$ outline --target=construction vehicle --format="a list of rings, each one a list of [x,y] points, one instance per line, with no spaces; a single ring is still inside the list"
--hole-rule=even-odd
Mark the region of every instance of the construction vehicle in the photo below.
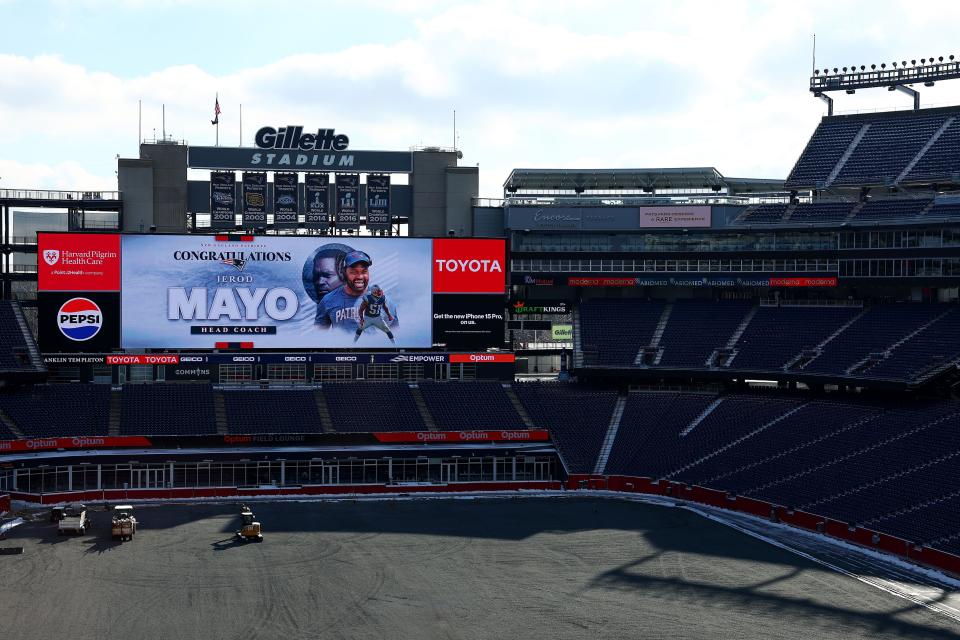
[[[58,525],[58,535],[73,534],[84,535],[88,524],[86,505],[78,504],[66,506],[63,512],[63,516]]]
[[[113,539],[126,540],[132,540],[137,531],[137,521],[133,514],[133,508],[129,505],[116,505],[114,509],[111,525],[111,533]]]
[[[242,505],[241,510],[242,528],[236,532],[237,538],[242,541],[263,542],[263,537],[261,530],[261,524],[254,520],[255,517],[250,507],[246,505]]]

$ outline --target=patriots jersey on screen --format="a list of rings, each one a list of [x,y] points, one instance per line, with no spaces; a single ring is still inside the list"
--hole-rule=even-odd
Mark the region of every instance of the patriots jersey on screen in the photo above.
[[[376,296],[372,293],[369,293],[363,298],[367,305],[366,311],[365,312],[368,317],[378,317],[385,302],[385,295]]]
[[[352,330],[356,328],[359,318],[358,312],[361,298],[357,296],[352,296],[344,292],[345,286],[341,286],[327,294],[321,299],[317,306],[315,324],[325,327],[335,326],[340,328]]]

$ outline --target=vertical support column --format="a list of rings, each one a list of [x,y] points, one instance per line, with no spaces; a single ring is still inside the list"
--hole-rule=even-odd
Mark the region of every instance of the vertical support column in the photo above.
[[[170,461],[169,466],[169,478],[167,482],[167,487],[172,489],[174,486],[174,463]]]
[[[286,485],[285,474],[286,467],[285,466],[286,460],[280,460],[280,485],[281,487]]]
[[[67,490],[73,492],[73,465],[67,465],[68,477],[68,485]]]
[[[515,482],[516,480],[516,466],[517,460],[515,454],[512,458],[512,476],[511,480]]]
[[[102,478],[102,465],[97,463],[97,490],[103,491]]]
[[[18,479],[19,470],[14,467],[12,477],[12,490],[16,491],[20,491]]]
[[[387,461],[388,465],[388,483],[392,483],[394,475],[393,474],[393,470],[392,465],[393,459],[388,457]]]

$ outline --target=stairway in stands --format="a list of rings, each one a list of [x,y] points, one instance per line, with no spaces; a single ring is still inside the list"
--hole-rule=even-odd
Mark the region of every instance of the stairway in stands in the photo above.
[[[121,432],[122,408],[122,388],[112,388],[110,393],[108,427],[108,436],[119,436]]]
[[[526,409],[523,405],[510,384],[503,384],[504,391],[509,400],[524,424],[528,428],[535,428],[536,426]]]
[[[33,368],[41,371],[46,369],[32,333],[27,322],[20,305],[18,301],[11,301],[11,307],[13,314],[16,319],[21,332],[24,338],[30,362]]]
[[[439,430],[431,413],[424,399],[421,391],[418,385],[414,384],[409,385],[411,394],[413,398],[419,414],[424,423],[430,431],[437,431]]]
[[[616,439],[628,397],[627,395],[619,395],[613,410],[604,440],[601,446],[600,451],[593,472],[595,474],[604,474],[611,450]]]
[[[314,398],[318,414],[320,418],[322,431],[326,433],[331,433],[335,432],[333,425],[333,421],[327,403],[326,398],[321,389],[319,389],[314,391]]]
[[[0,409],[0,423],[6,426],[9,431],[17,438],[20,439],[24,438],[24,435],[17,424],[12,419],[6,412]]]

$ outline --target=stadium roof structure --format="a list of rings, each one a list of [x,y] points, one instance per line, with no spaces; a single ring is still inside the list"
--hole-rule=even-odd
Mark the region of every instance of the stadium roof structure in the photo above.
[[[775,179],[726,178],[714,167],[693,167],[688,168],[592,169],[513,169],[504,184],[505,193],[513,193],[522,190],[527,192],[541,190],[567,190],[579,193],[589,191],[640,190],[652,193],[662,190],[681,191],[711,190],[716,192],[725,191],[731,193],[783,191],[784,181]]]

